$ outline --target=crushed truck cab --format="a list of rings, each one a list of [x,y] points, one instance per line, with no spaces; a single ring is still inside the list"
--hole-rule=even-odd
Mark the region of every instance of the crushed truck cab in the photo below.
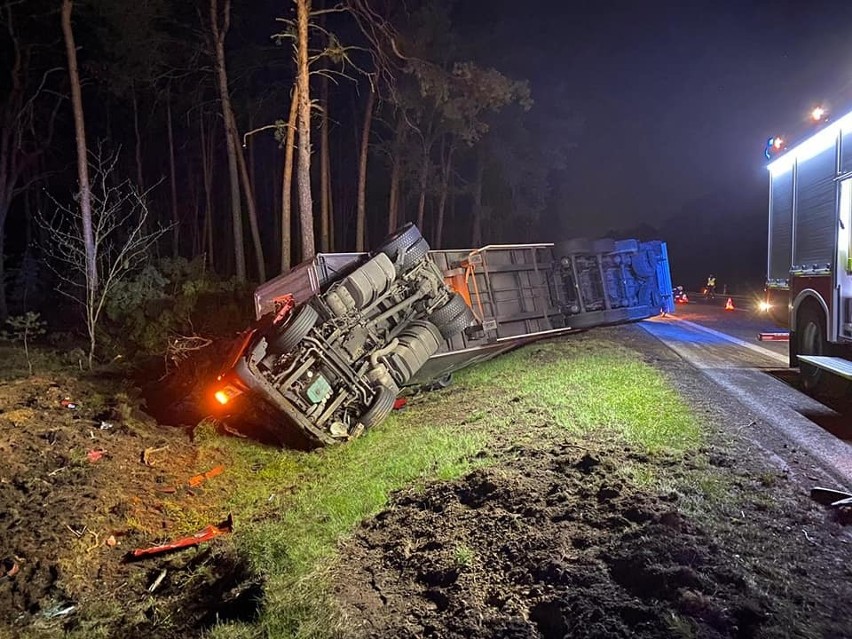
[[[589,327],[632,321],[673,309],[668,264],[664,242],[639,243],[633,240],[490,246],[474,250],[432,251],[416,227],[409,224],[387,238],[374,253],[320,254],[256,289],[254,301],[258,321],[236,344],[213,392],[220,417],[226,418],[249,405],[263,403],[267,429],[295,429],[317,446],[350,440],[387,417],[401,388],[447,379],[452,372],[533,340]]]

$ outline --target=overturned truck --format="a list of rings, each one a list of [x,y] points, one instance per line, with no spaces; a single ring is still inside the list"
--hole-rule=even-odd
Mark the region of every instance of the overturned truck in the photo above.
[[[261,408],[267,431],[295,429],[317,446],[350,440],[387,417],[403,387],[446,384],[452,372],[533,340],[590,327],[627,322],[674,310],[665,242],[573,240],[555,244],[492,245],[480,249],[432,251],[414,224],[406,226],[390,236],[372,253],[321,254],[257,288],[255,295],[256,324],[242,335],[229,356],[213,394],[220,418]]]

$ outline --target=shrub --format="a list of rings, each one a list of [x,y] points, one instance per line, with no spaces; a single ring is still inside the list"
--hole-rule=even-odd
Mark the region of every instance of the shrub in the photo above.
[[[116,344],[131,351],[149,354],[165,353],[170,339],[181,336],[200,335],[215,337],[227,334],[243,326],[251,319],[250,288],[234,279],[220,279],[205,269],[202,259],[189,261],[183,258],[167,258],[147,265],[135,275],[117,284],[106,307],[108,322],[107,330]]]

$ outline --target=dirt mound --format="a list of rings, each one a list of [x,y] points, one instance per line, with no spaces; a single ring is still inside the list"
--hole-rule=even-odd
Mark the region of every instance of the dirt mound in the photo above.
[[[400,493],[393,506],[366,524],[344,550],[337,592],[354,634],[372,637],[620,637],[746,637],[755,636],[772,613],[771,603],[752,589],[744,575],[706,532],[677,513],[673,496],[647,496],[631,490],[618,480],[616,460],[632,455],[629,451],[589,452],[568,445],[551,452],[524,451],[517,461],[472,473],[457,482],[432,484],[424,490]]]
[[[137,409],[135,401],[101,381],[34,377],[0,385],[0,631],[0,637],[36,631],[38,636],[53,637],[75,629],[79,636],[166,637],[196,636],[218,619],[249,619],[255,614],[261,585],[242,564],[221,549],[221,545],[130,563],[122,561],[129,550],[189,534],[227,514],[206,505],[203,486],[188,488],[187,479],[197,471],[198,453],[185,430],[160,427]]]

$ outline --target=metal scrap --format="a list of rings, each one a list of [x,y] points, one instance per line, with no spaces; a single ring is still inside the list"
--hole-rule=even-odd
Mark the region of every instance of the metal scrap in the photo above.
[[[191,536],[178,539],[172,542],[143,549],[136,549],[130,552],[127,559],[132,560],[140,559],[158,555],[176,550],[194,546],[209,541],[218,536],[232,531],[233,525],[233,516],[229,514],[226,520],[217,525],[209,525],[200,531]]]

